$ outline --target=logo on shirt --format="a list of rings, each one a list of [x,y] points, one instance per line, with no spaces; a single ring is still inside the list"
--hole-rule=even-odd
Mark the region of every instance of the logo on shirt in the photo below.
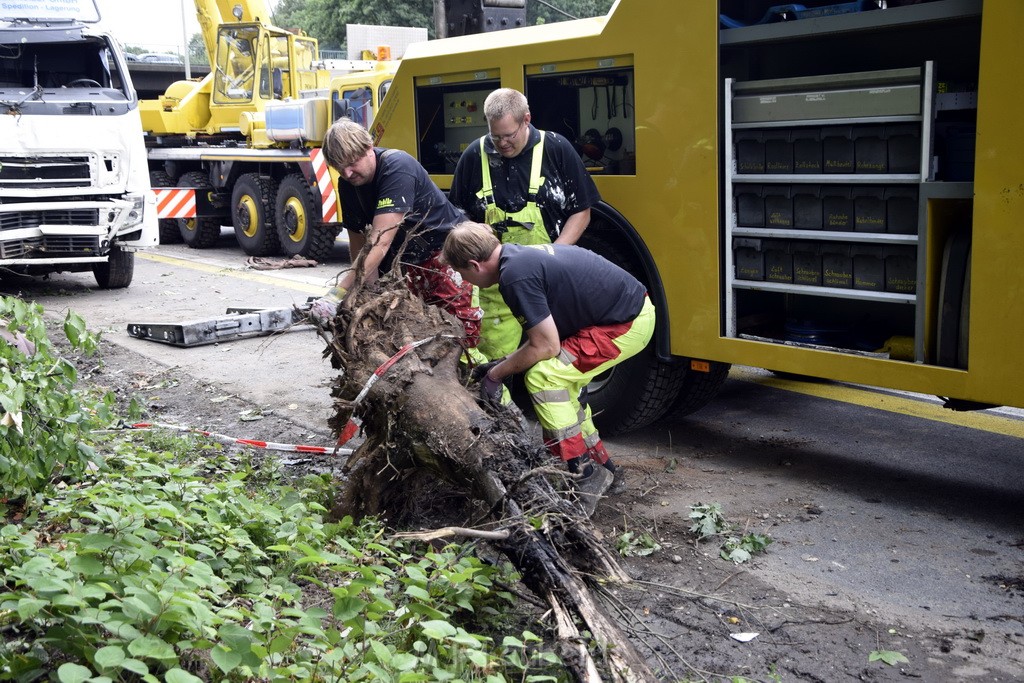
[[[390,198],[380,198],[377,204],[377,209],[388,208],[394,208],[394,200]]]

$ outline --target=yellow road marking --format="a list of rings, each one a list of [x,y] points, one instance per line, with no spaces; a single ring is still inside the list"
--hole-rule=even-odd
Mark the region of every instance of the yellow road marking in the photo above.
[[[323,294],[326,290],[326,286],[320,286],[273,277],[228,266],[219,266],[194,262],[186,259],[149,252],[138,251],[136,256],[148,260],[191,269],[212,274],[216,274],[267,284],[311,294]]]
[[[836,383],[793,380],[769,375],[762,375],[734,366],[730,372],[730,378],[805,395],[871,408],[1002,435],[1024,439],[1024,421],[1013,417],[977,411],[967,412],[956,412],[922,400],[864,389]]]

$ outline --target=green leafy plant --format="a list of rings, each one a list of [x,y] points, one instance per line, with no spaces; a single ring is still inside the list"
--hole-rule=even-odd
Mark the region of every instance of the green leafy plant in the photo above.
[[[619,536],[616,540],[615,546],[618,553],[623,556],[647,556],[661,549],[661,545],[648,533],[637,534],[631,531],[627,531]]]
[[[741,537],[729,536],[724,542],[720,550],[720,557],[738,564],[750,560],[753,554],[766,551],[767,546],[774,541],[770,536],[756,533],[747,533]]]
[[[74,486],[48,489],[48,500],[31,520],[0,527],[0,627],[6,636],[0,647],[0,679],[33,679],[50,675],[61,681],[137,679],[175,683],[198,680],[318,681],[323,680],[559,680],[562,670],[556,658],[531,631],[520,628],[521,638],[499,640],[490,634],[517,632],[509,592],[496,588],[519,580],[510,567],[478,560],[471,546],[450,545],[440,549],[387,541],[384,527],[372,519],[327,524],[320,518],[329,488],[319,476],[288,482],[275,468],[224,452],[220,446],[158,432],[131,432],[108,436],[94,446],[107,455],[105,472],[86,472]]]
[[[706,504],[697,503],[690,506],[689,517],[692,522],[690,531],[696,534],[699,539],[706,539],[727,531],[730,527],[723,514],[721,505],[717,503]]]
[[[769,535],[750,532],[742,535],[734,535],[735,527],[726,520],[720,504],[716,503],[707,504],[697,503],[690,506],[689,517],[692,523],[690,531],[694,533],[699,541],[715,537],[723,537],[719,553],[721,558],[738,564],[749,560],[755,554],[764,551],[773,540]]]
[[[908,658],[901,653],[896,651],[882,650],[878,650],[870,652],[868,661],[871,662],[881,661],[890,666],[894,666],[899,663],[909,663]]]
[[[47,335],[42,308],[33,303],[7,297],[0,297],[0,327],[13,337],[19,336],[32,346],[31,352],[0,339],[0,489],[8,500],[23,499],[40,492],[48,484],[60,478],[75,481],[91,467],[101,466],[102,462],[87,437],[90,431],[106,425],[110,419],[111,398],[95,399],[76,390],[77,373],[73,364],[60,356]],[[97,348],[98,338],[86,330],[84,320],[70,311],[64,320],[63,331],[73,349],[90,355]]]

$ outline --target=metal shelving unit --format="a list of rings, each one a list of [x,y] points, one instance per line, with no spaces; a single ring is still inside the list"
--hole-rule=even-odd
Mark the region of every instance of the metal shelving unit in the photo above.
[[[927,230],[924,207],[930,197],[961,196],[969,187],[939,187],[953,184],[928,182],[931,162],[931,121],[933,113],[933,71],[930,62],[919,69],[904,69],[882,72],[737,83],[728,78],[725,83],[725,223],[723,255],[725,277],[724,316],[726,337],[749,337],[737,328],[737,298],[744,292],[765,292],[914,306],[916,339],[923,339],[925,289],[924,285]],[[770,134],[785,129],[882,126],[895,124],[912,125],[919,139],[919,155],[914,173],[738,173],[735,133],[742,131]],[[870,245],[916,247],[916,293],[812,285],[737,278],[734,238],[782,240],[795,245],[810,241],[821,243],[847,243],[854,248]],[[917,196],[917,216],[912,233],[845,231],[738,225],[735,186],[780,186],[789,191],[806,185],[859,187],[863,186],[916,188]],[[774,26],[724,30],[722,39],[736,31],[749,37],[752,28],[764,28],[771,32],[802,30],[814,35],[821,31],[811,26]],[[942,3],[945,11],[970,13],[980,9],[970,2]],[[841,93],[834,100],[842,115],[828,116],[830,93]],[[736,97],[743,97],[742,111],[737,118],[734,107]],[[915,112],[907,109],[911,92],[916,99]],[[865,17],[858,16],[848,21],[865,21]],[[914,86],[908,86],[908,75],[913,77]],[[807,117],[799,115],[806,108]]]

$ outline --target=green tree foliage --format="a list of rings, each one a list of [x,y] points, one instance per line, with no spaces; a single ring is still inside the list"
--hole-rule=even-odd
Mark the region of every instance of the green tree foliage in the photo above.
[[[322,49],[341,49],[345,44],[346,24],[356,24],[427,27],[429,37],[434,38],[433,0],[396,0],[386,3],[375,0],[280,0],[275,11],[275,24],[288,28],[299,28],[320,40]],[[527,20],[529,24],[558,22],[574,18],[601,16],[607,13],[614,0],[547,0],[543,3],[536,0],[527,0]]]

